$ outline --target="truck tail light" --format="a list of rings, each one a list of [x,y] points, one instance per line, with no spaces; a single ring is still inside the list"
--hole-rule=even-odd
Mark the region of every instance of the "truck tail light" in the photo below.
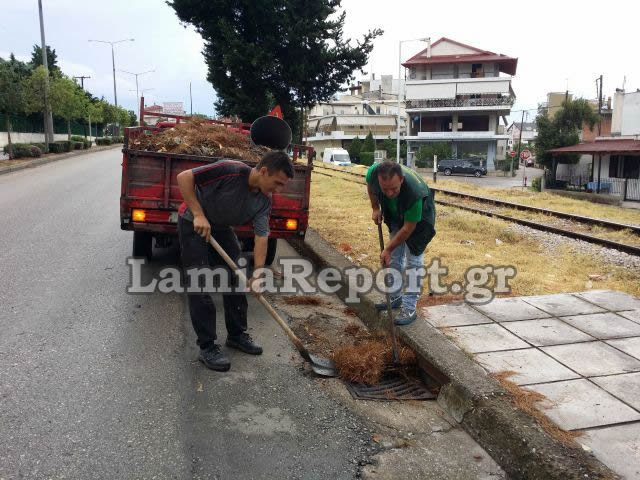
[[[287,219],[286,224],[286,229],[289,230],[297,230],[298,226],[298,220],[296,219]]]
[[[146,217],[146,213],[144,210],[140,209],[134,209],[132,212],[132,218],[134,222],[144,222]]]

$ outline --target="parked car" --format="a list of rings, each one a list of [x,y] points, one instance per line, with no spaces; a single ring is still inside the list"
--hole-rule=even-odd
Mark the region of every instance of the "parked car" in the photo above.
[[[339,166],[351,166],[351,160],[348,151],[344,149],[340,148],[326,148],[323,153],[323,162],[328,163]]]
[[[448,176],[454,174],[467,174],[479,177],[488,173],[486,167],[476,164],[468,160],[462,159],[443,159],[438,161],[438,171],[443,173]]]

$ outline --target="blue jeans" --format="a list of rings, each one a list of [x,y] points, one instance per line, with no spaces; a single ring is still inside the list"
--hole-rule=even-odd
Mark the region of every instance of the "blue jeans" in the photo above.
[[[423,277],[417,269],[424,268],[424,253],[417,256],[412,254],[406,244],[402,243],[392,251],[391,258],[390,267],[399,272],[400,276],[403,280],[400,284],[392,284],[390,296],[392,300],[402,296],[402,308],[411,312],[416,311],[417,301],[421,292]],[[399,228],[390,228],[390,234],[392,239],[397,233]]]

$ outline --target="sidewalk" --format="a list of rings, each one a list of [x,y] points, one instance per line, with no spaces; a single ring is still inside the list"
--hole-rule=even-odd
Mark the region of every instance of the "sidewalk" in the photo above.
[[[618,381],[624,385],[636,377],[621,374],[640,372],[640,360],[628,354],[636,347],[635,340],[620,341],[603,334],[599,319],[587,315],[605,315],[605,325],[609,325],[613,314],[620,332],[634,334],[640,323],[631,311],[640,307],[640,301],[626,295],[603,292],[587,292],[583,294],[559,296],[500,299],[481,307],[458,304],[430,307],[411,325],[396,328],[397,336],[416,351],[421,368],[441,384],[437,403],[487,451],[512,479],[617,479],[613,470],[635,475],[627,478],[638,478],[637,451],[640,447],[638,438],[613,442],[623,430],[637,432],[640,423],[617,424],[621,422],[640,422],[638,409],[613,395],[594,381],[615,382],[606,388],[620,396]],[[588,431],[573,446],[548,434],[534,418],[517,407],[514,399],[489,372],[512,370],[520,375],[510,379],[541,390],[555,405],[547,404],[546,414],[564,428]],[[342,271],[354,265],[312,229],[308,229],[301,252],[319,266],[333,266]],[[348,304],[370,329],[387,328],[387,320],[376,311],[374,304],[384,299],[377,292],[360,295],[360,303]],[[573,345],[543,345],[540,339],[557,337],[545,326],[520,323],[527,320],[557,322],[568,329],[573,328],[578,351],[572,352]],[[581,392],[580,386],[590,394],[598,389],[598,397],[576,397],[576,403],[569,392]],[[344,281],[336,294],[343,300],[350,294]],[[510,323],[511,328],[522,327],[524,331],[514,334],[502,324]],[[581,355],[601,355],[588,363]],[[601,368],[594,371],[581,367],[594,363]],[[579,329],[571,325],[569,321],[584,323]],[[599,409],[602,399],[607,399],[607,406]],[[562,389],[571,380],[573,389]],[[615,411],[608,411],[612,404],[620,408]],[[575,419],[582,416],[590,419],[583,422]]]
[[[546,399],[540,404],[546,415],[564,430],[584,433],[575,439],[609,467],[629,480],[640,480],[640,360],[640,300],[619,292],[600,290],[579,293],[497,299],[484,306],[454,305],[433,306],[423,309],[426,321],[446,335],[489,372],[514,372],[509,380],[543,395]]]
[[[38,166],[53,162],[86,154],[89,154],[116,148],[121,149],[123,144],[115,144],[117,145],[99,146],[84,150],[80,150],[59,154],[47,154],[42,156],[42,157],[30,159],[21,159],[9,161],[7,157],[0,158],[0,165],[11,162],[12,164],[8,166],[0,166],[0,175]]]

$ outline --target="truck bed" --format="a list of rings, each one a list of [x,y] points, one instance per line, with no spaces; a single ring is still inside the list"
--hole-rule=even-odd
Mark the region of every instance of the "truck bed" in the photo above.
[[[123,169],[120,204],[121,226],[122,230],[130,230],[169,234],[177,234],[177,211],[183,200],[177,184],[177,173],[217,161],[221,158],[191,155],[142,151],[125,148],[123,152]],[[303,236],[307,228],[308,218],[311,165],[294,164],[295,176],[289,181],[285,190],[278,194],[273,194],[270,224],[271,236],[277,238]],[[252,225],[242,225],[234,228],[239,237],[253,236]],[[134,210],[144,210],[145,216],[144,221],[140,221],[140,215],[134,216]]]

